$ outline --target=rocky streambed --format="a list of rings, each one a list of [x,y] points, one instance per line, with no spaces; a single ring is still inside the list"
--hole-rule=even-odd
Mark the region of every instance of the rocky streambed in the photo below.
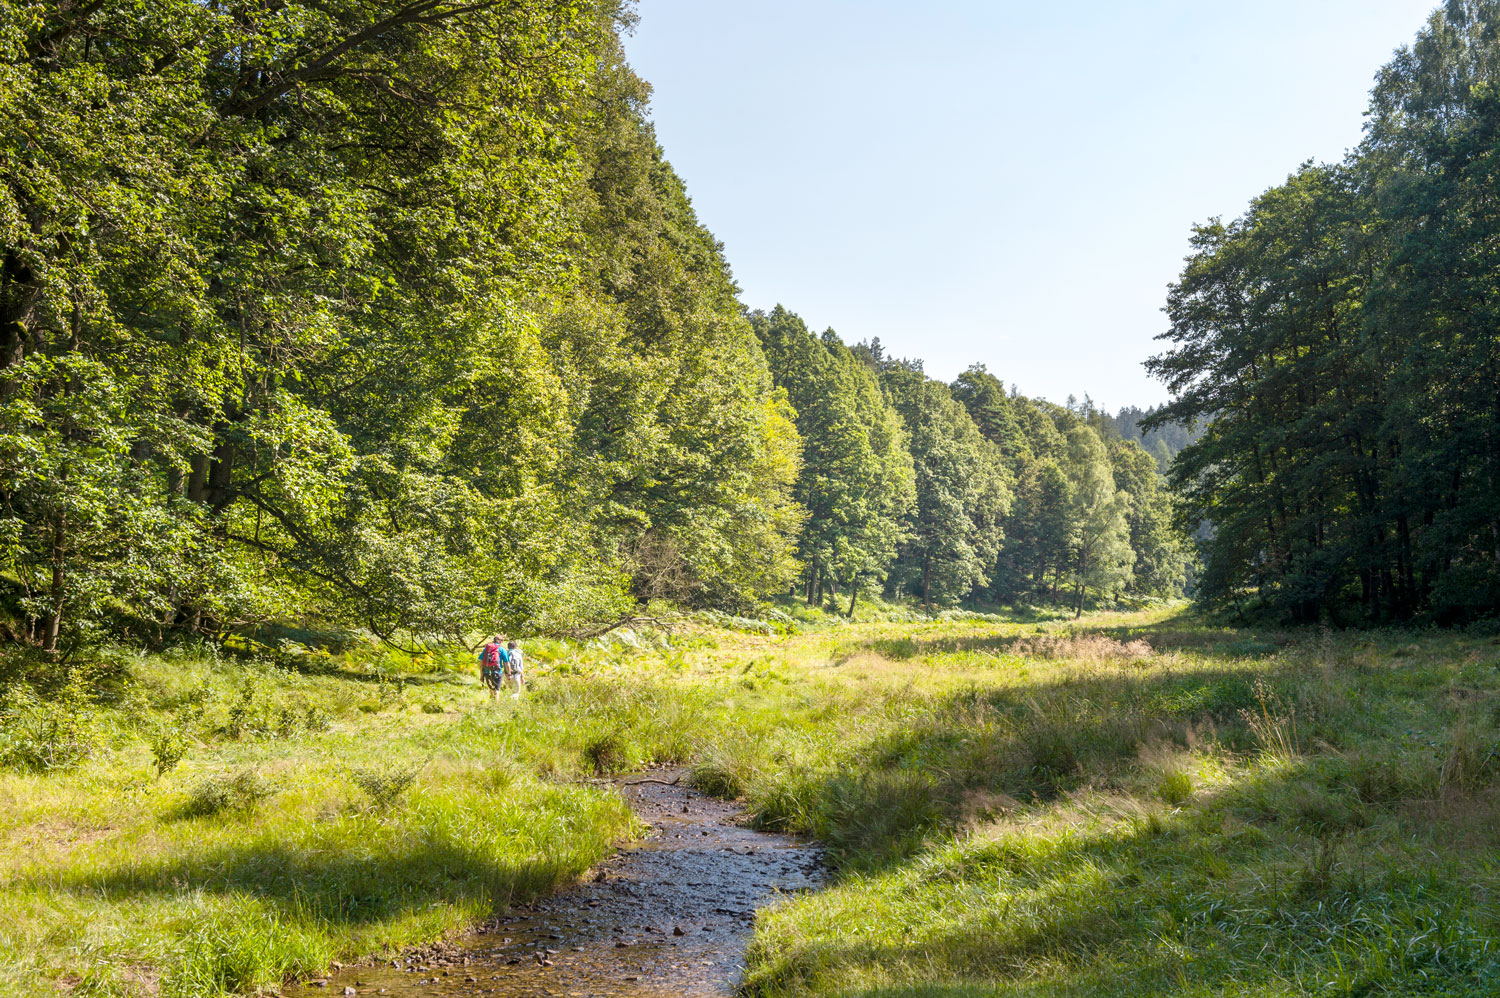
[[[819,852],[813,845],[793,837],[754,831],[740,824],[738,808],[678,784],[640,781],[639,777],[620,782],[620,790],[652,829],[650,836],[621,850],[585,882],[535,904],[492,919],[461,940],[411,952],[379,966],[353,967],[297,990],[302,994],[421,996],[464,996],[602,998],[654,998],[729,995],[739,979],[756,909],[782,894],[816,887],[822,877]]]

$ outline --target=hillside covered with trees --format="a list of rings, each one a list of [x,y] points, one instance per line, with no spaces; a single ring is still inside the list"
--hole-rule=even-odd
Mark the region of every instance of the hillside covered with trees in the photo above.
[[[911,363],[808,334],[788,312],[747,316],[719,244],[700,223],[645,118],[649,88],[624,64],[619,37],[632,17],[620,4],[409,0],[311,5],[69,3],[6,4],[0,88],[0,509],[5,610],[14,636],[48,649],[111,634],[147,640],[307,615],[395,639],[452,637],[493,625],[552,632],[624,616],[652,597],[736,609],[787,591],[854,605],[862,589],[949,605],[965,599],[1082,602],[1181,591],[1183,553],[1166,531],[1167,503],[1144,451],[1098,434],[1067,410],[1009,395],[980,367],[946,387]]]

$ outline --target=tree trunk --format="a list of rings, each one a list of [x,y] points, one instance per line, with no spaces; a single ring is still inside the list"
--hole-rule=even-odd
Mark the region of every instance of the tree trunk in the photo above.
[[[930,610],[931,606],[930,590],[931,588],[932,570],[931,555],[924,555],[923,566],[922,598],[924,607]]]
[[[204,501],[206,492],[209,464],[209,458],[205,455],[193,455],[190,459],[190,471],[187,483],[187,497],[191,502],[200,503]]]
[[[63,616],[67,577],[65,557],[66,551],[66,518],[60,518],[54,530],[52,556],[51,588],[49,594],[52,606],[52,610],[45,623],[42,638],[42,649],[46,652],[55,652],[58,646]]]
[[[1084,600],[1085,579],[1087,567],[1087,552],[1081,549],[1079,557],[1078,576],[1076,591],[1075,619],[1081,618]]]
[[[234,455],[233,445],[227,442],[221,442],[216,445],[207,476],[206,499],[215,512],[222,512],[232,502],[234,497],[231,485],[232,479]]]
[[[7,252],[0,264],[0,371],[23,361],[32,334],[29,323],[40,291],[34,271],[13,252]]]
[[[858,591],[858,575],[856,574],[851,578],[850,585],[850,596],[849,607],[846,616],[851,619],[854,615]]]

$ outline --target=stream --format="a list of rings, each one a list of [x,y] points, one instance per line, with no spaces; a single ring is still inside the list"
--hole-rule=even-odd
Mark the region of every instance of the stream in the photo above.
[[[739,979],[756,909],[779,895],[817,887],[822,877],[819,849],[802,839],[743,828],[738,807],[682,786],[622,779],[619,789],[651,830],[648,836],[619,850],[585,881],[559,893],[485,922],[470,937],[412,951],[379,965],[350,967],[294,991],[298,995],[493,996],[500,998],[678,998],[731,995]]]

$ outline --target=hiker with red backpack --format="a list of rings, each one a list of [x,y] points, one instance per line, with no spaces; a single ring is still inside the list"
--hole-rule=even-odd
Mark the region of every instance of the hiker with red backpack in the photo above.
[[[492,699],[497,699],[502,686],[504,675],[509,665],[509,652],[506,646],[504,636],[495,635],[481,647],[478,657],[482,683],[489,689]]]

